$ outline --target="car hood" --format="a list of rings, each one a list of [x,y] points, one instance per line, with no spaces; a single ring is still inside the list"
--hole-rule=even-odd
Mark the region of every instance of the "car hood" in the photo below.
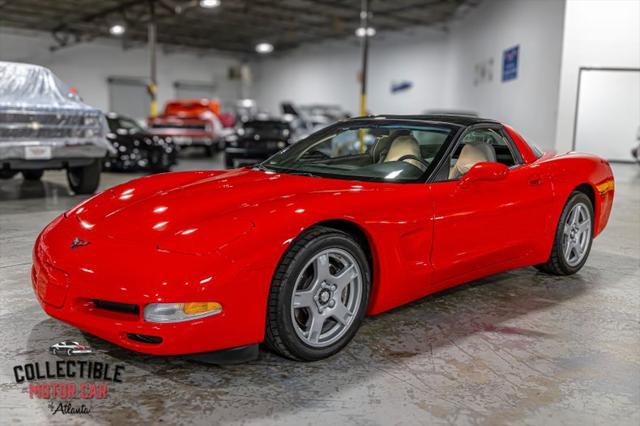
[[[193,172],[171,173],[135,180],[106,191],[68,212],[67,217],[76,219],[82,227],[93,235],[126,241],[134,241],[144,244],[157,244],[165,238],[178,235],[187,235],[202,227],[208,226],[208,234],[224,239],[227,234],[235,237],[247,231],[257,210],[273,201],[294,204],[296,197],[320,190],[326,191],[326,179],[266,172],[247,169],[240,169],[224,172]],[[349,187],[353,182],[328,180],[339,186]]]

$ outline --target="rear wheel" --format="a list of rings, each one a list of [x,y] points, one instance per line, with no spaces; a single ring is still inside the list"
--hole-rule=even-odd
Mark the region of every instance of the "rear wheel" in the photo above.
[[[578,272],[587,260],[592,245],[594,216],[592,203],[588,196],[582,192],[574,191],[569,198],[560,217],[556,231],[555,238],[550,257],[547,262],[536,266],[536,268],[544,272],[556,275],[569,275]]]
[[[37,181],[41,179],[43,175],[44,171],[45,170],[24,170],[20,173],[22,173],[24,179],[30,181]]]
[[[360,326],[365,314],[370,292],[370,273],[365,254],[362,249],[352,237],[345,233],[331,228],[317,227],[308,231],[296,240],[286,253],[276,271],[270,291],[267,322],[266,343],[275,351],[282,355],[296,360],[313,361],[331,356],[348,344]]]
[[[67,179],[70,187],[74,193],[79,195],[88,194],[93,194],[99,186],[101,167],[101,160],[95,160],[90,165],[79,167],[71,167],[67,169]]]

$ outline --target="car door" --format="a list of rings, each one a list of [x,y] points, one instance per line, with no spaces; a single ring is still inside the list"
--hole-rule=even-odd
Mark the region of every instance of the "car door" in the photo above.
[[[541,235],[548,223],[548,213],[552,195],[550,181],[540,174],[536,164],[525,164],[512,141],[500,126],[473,127],[460,137],[458,143],[451,152],[431,185],[434,213],[434,230],[431,256],[434,282],[448,280],[484,269],[491,269],[516,258],[525,256],[533,250],[537,238]],[[487,158],[478,160],[501,163],[510,168],[505,176],[498,180],[481,180],[461,185],[463,174],[450,171],[457,165],[466,144],[483,148]]]

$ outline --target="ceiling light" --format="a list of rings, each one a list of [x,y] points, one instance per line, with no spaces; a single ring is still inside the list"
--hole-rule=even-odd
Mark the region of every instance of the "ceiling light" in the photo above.
[[[124,25],[120,24],[115,24],[110,27],[109,32],[113,35],[119,36],[120,35],[124,34],[126,30],[126,28]]]
[[[255,47],[256,52],[263,54],[271,53],[274,49],[274,47],[271,43],[263,42],[262,43],[258,43]]]
[[[375,28],[371,27],[367,27],[366,30],[364,27],[360,27],[356,29],[355,34],[358,37],[362,37],[366,36],[370,37],[375,36],[376,32]]]
[[[220,0],[200,0],[199,5],[204,8],[215,8],[219,6],[220,6]]]

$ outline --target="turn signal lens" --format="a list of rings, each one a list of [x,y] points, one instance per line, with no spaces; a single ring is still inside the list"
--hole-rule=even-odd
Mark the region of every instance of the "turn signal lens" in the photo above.
[[[606,194],[608,192],[613,191],[615,186],[614,181],[613,179],[609,179],[601,183],[596,186],[597,189],[600,193],[602,195]]]
[[[189,321],[209,316],[218,314],[222,312],[222,305],[217,302],[191,302],[187,303],[159,303],[147,305],[144,309],[144,320],[148,322],[159,323],[169,323]]]
[[[185,303],[183,307],[183,312],[187,315],[197,315],[205,313],[212,311],[222,311],[222,305],[216,302],[194,302],[192,303]]]

